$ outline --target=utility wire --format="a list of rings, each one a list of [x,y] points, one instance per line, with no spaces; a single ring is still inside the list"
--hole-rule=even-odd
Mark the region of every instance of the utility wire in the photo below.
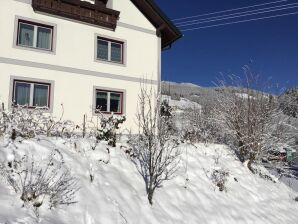
[[[298,7],[298,3],[293,3],[296,5],[294,6],[286,7],[282,8],[269,10],[260,12],[250,13],[242,15],[234,16],[230,16],[223,18],[210,20],[199,22],[194,22],[189,24],[177,25],[177,27],[189,26],[199,24],[212,22],[225,20],[230,19],[243,17],[255,15],[267,13],[272,12],[281,11],[283,10],[296,8]]]
[[[289,0],[281,0],[277,1],[267,3],[259,4],[258,4],[250,6],[238,8],[228,9],[230,10],[219,11],[211,13],[202,14],[193,16],[185,17],[182,18],[172,19],[172,21],[176,21],[188,19],[199,17],[201,17],[211,15],[218,14],[228,12],[234,11],[238,11],[244,9],[253,8],[261,6],[269,5],[283,2],[287,2]]]
[[[209,17],[210,18],[199,19],[187,21],[180,22],[176,23],[176,26],[183,26],[185,24],[197,22],[201,21],[212,20],[210,19],[224,18],[230,16],[238,15],[251,13],[261,11],[272,9],[280,8],[288,6],[294,6],[298,4],[298,3],[290,3],[292,4],[287,4],[276,6],[271,7],[267,7],[260,9],[251,10],[242,12],[235,13],[224,15]],[[246,15],[242,15],[244,16]]]
[[[277,15],[264,17],[252,19],[238,21],[226,23],[219,24],[207,26],[191,28],[183,30],[180,30],[183,32],[196,30],[208,28],[214,27],[223,26],[234,24],[242,23],[247,22],[261,20],[269,19],[273,18],[286,16],[290,15],[294,15],[298,14],[298,12],[295,12],[291,13],[281,14]]]

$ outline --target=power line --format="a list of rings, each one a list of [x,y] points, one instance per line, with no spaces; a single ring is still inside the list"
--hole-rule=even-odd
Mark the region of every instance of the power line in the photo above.
[[[234,16],[230,16],[223,18],[210,20],[199,22],[190,23],[190,24],[177,25],[177,27],[189,26],[199,24],[212,22],[225,20],[230,19],[242,17],[261,14],[272,12],[281,11],[283,10],[296,8],[298,7],[298,3],[293,3],[296,5],[294,6],[287,7],[276,9],[269,10],[265,11],[267,10],[260,12],[250,13],[242,15]]]
[[[184,24],[199,22],[200,21],[204,21],[213,19],[222,18],[224,19],[225,17],[237,15],[246,14],[254,12],[262,11],[272,9],[280,8],[288,6],[293,6],[298,4],[298,3],[290,3],[292,4],[287,4],[276,6],[271,7],[267,7],[260,9],[251,10],[242,12],[235,13],[224,15],[212,17],[202,19],[198,19],[194,20],[180,22],[176,23],[176,26],[184,26]]]
[[[290,15],[294,15],[298,14],[298,12],[292,12],[294,13],[279,14],[279,15],[263,17],[259,18],[244,20],[232,22],[219,24],[207,26],[192,28],[187,29],[183,30],[180,30],[183,32],[196,30],[208,28],[222,26],[228,25],[241,23],[253,21],[269,19],[273,18],[286,16]]]
[[[280,1],[276,1],[268,3],[258,4],[250,6],[237,8],[229,9],[230,10],[219,11],[211,13],[202,14],[193,16],[185,17],[182,18],[172,19],[172,21],[175,21],[189,19],[199,17],[201,17],[211,15],[223,13],[228,12],[234,11],[238,11],[243,9],[254,8],[256,7],[268,5],[275,4],[283,2],[287,2],[289,0],[278,0]]]

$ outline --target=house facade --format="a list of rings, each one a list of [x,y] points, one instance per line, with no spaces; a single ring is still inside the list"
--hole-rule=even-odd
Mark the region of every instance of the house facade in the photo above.
[[[160,10],[152,0],[9,0],[1,1],[0,16],[1,39],[0,44],[0,101],[7,107],[14,106],[11,104],[28,105],[31,109],[37,106],[48,107],[47,113],[51,113],[55,117],[60,117],[63,113],[63,118],[71,120],[80,125],[85,114],[89,118],[96,115],[96,108],[105,114],[125,114],[127,119],[123,127],[130,130],[135,130],[135,116],[141,79],[158,89],[161,73],[161,50],[167,48],[176,40],[181,37],[181,33]]]

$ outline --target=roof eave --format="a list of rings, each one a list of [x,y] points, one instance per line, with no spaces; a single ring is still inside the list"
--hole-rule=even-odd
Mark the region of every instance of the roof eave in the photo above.
[[[153,25],[161,33],[162,43],[162,49],[164,49],[169,46],[182,37],[182,33],[180,31],[171,21],[162,11],[153,0],[131,0],[136,6],[145,16]],[[145,5],[143,4],[147,4],[151,9],[153,13],[158,15],[158,18],[152,18],[152,14],[149,15],[147,11],[145,11]],[[159,27],[164,26],[161,28]]]

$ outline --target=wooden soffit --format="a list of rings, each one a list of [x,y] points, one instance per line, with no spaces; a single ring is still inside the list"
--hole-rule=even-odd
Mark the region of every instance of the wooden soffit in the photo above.
[[[107,8],[106,7],[107,0],[96,0],[95,4],[90,3],[78,0],[32,0],[32,6],[35,12],[37,11],[55,15],[72,19],[92,24],[115,30],[117,25],[117,22],[119,18],[120,12],[118,11]]]

